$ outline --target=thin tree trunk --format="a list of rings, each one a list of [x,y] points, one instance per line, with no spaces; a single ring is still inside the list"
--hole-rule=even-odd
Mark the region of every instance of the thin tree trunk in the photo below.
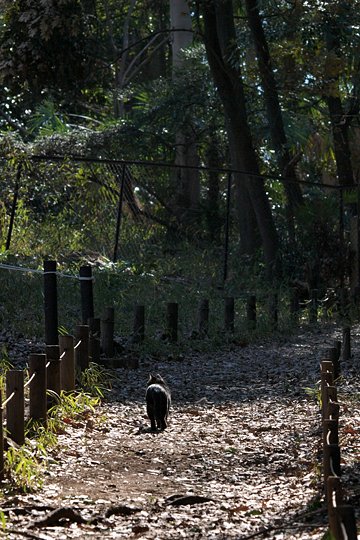
[[[200,178],[198,169],[199,161],[197,147],[197,143],[190,121],[189,125],[180,126],[175,137],[175,164],[180,166],[173,179],[176,183],[175,192],[175,213],[180,221],[186,224],[196,219],[199,210],[200,196]],[[183,50],[190,46],[193,40],[190,10],[187,0],[170,0],[170,10],[171,28],[175,30],[172,34],[172,47],[173,79],[176,80],[184,63],[184,59],[182,54]],[[195,168],[186,168],[190,166]]]
[[[273,275],[278,253],[278,239],[272,216],[271,210],[262,179],[259,178],[259,168],[248,122],[242,77],[239,68],[234,67],[233,54],[235,50],[236,38],[233,14],[232,0],[224,0],[220,2],[207,2],[203,4],[205,44],[208,58],[213,77],[225,110],[234,167],[248,172],[243,178],[243,182],[247,189],[252,204],[261,238],[269,276]]]
[[[335,68],[335,74],[328,74],[328,86],[325,98],[328,107],[332,132],[336,165],[339,183],[343,185],[354,183],[354,177],[352,165],[348,131],[348,126],[340,96],[339,81],[339,72]],[[327,20],[325,36],[326,47],[329,55],[334,60],[330,62],[336,64],[336,60],[341,53],[340,46],[339,29],[336,22],[332,20]]]
[[[293,220],[293,209],[302,204],[302,193],[299,184],[293,183],[297,179],[296,164],[296,160],[290,151],[285,131],[280,103],[270,54],[258,6],[258,0],[245,0],[248,21],[256,51],[260,75],[262,83],[272,143],[275,152],[282,177],[283,175],[288,204],[289,219]]]

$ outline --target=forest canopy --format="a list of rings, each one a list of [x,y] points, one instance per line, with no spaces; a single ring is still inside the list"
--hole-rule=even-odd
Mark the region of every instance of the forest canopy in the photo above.
[[[193,224],[195,216],[203,216],[197,227],[206,228],[211,242],[216,241],[218,227],[224,223],[223,213],[227,182],[221,171],[227,168],[243,173],[233,173],[234,210],[241,253],[252,256],[261,248],[270,275],[288,246],[306,242],[306,224],[319,206],[318,197],[313,197],[315,186],[355,186],[359,176],[359,77],[360,13],[358,1],[256,0],[156,0],[2,0],[0,20],[0,125],[3,154],[15,160],[26,154],[70,155],[164,162],[182,167],[167,186],[163,178],[152,184],[152,212],[169,223]],[[336,248],[334,225],[328,218],[332,203],[323,199],[324,216],[317,216],[318,221],[328,222],[327,236],[332,249]],[[200,176],[197,167],[209,167],[212,173]]]

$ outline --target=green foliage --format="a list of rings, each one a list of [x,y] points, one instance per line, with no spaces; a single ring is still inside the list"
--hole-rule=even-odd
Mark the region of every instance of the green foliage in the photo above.
[[[24,492],[40,489],[43,483],[43,473],[50,458],[49,454],[58,444],[57,435],[65,431],[68,425],[77,425],[81,421],[87,420],[95,411],[96,407],[99,403],[99,397],[94,397],[82,391],[77,393],[68,394],[63,392],[57,397],[59,402],[48,411],[48,420],[46,428],[41,422],[28,421],[26,428],[25,444],[21,446],[14,445],[9,441],[10,446],[5,455],[5,471],[9,484],[14,488]],[[102,383],[105,387],[105,374],[102,374]],[[98,393],[97,387],[94,393]],[[0,516],[0,521],[4,524]]]
[[[322,405],[321,390],[320,385],[321,384],[317,383],[312,387],[305,387],[304,390],[306,394],[315,400],[318,405],[321,411]]]
[[[28,438],[23,446],[18,447],[12,446],[5,452],[5,471],[12,484],[16,488],[24,492],[28,492],[41,488],[43,482],[42,475],[43,466],[42,461],[44,457],[43,451],[36,447]]]
[[[31,117],[28,123],[29,127],[31,133],[35,133],[42,136],[46,136],[51,135],[56,132],[59,133],[64,133],[68,130],[67,119],[58,114],[54,103],[48,100],[38,106],[35,113]]]
[[[114,378],[114,374],[112,372],[97,364],[90,361],[90,367],[79,373],[79,381],[80,385],[84,392],[96,398],[102,398],[106,395],[104,394],[111,389],[111,383]]]
[[[62,431],[63,427],[67,424],[85,417],[90,413],[94,413],[96,407],[100,402],[99,396],[95,397],[83,391],[79,392],[69,393],[62,391],[58,399],[58,403],[51,408],[48,413],[49,415],[49,428],[55,432]]]
[[[7,349],[5,345],[2,345],[0,352],[0,389],[2,392],[3,397],[5,394],[5,390],[6,372],[10,370],[13,367],[10,361]]]
[[[0,525],[3,532],[7,531],[6,530],[6,527],[7,525],[5,513],[1,510],[0,511]]]

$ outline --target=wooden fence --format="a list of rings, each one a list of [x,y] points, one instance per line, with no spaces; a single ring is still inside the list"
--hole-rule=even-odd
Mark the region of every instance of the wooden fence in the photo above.
[[[102,354],[106,359],[114,356],[114,308],[110,307],[106,308],[101,319],[94,317],[93,286],[92,270],[90,266],[81,267],[79,277],[80,282],[81,310],[82,323],[75,327],[75,335],[58,335],[57,292],[57,274],[55,261],[44,261],[44,302],[46,351],[40,354],[31,354],[29,360],[29,379],[25,382],[25,371],[16,369],[9,370],[6,375],[6,398],[3,403],[0,389],[0,481],[4,476],[4,450],[3,417],[6,407],[6,424],[8,437],[21,446],[25,441],[25,395],[28,391],[29,403],[28,417],[46,425],[48,407],[53,404],[52,396],[59,394],[63,390],[69,392],[74,391],[77,371],[87,370],[90,361],[100,363]],[[340,474],[340,454],[338,430],[339,406],[337,399],[337,390],[334,383],[340,373],[340,358],[341,342],[337,341],[332,348],[327,351],[326,359],[321,361],[321,386],[323,433],[323,464],[325,489],[330,529],[336,540],[356,540],[356,525],[354,511],[352,507],[343,503]],[[178,339],[178,329],[179,313],[178,304],[173,302],[166,305],[166,327],[163,337],[174,344]],[[132,340],[137,343],[145,340],[145,305],[135,305],[134,311]],[[198,309],[197,336],[202,337],[207,335],[209,330],[209,299],[201,299]],[[227,296],[224,300],[224,330],[228,333],[234,332],[235,324],[235,299]],[[249,329],[255,329],[257,321],[257,304],[255,295],[249,295],[246,302],[246,318]],[[272,329],[276,329],[278,324],[278,295],[275,293],[268,296],[268,309]],[[318,311],[318,297],[314,290],[307,305],[309,323],[316,323]],[[350,328],[346,326],[343,330],[342,360],[350,359]],[[300,303],[295,290],[290,303],[290,312],[294,322],[298,322],[300,313]],[[340,306],[341,301],[344,297],[344,291],[340,291]]]
[[[341,342],[336,341],[333,348],[327,350],[326,359],[321,361],[321,392],[323,439],[323,473],[325,494],[329,524],[329,528],[335,540],[357,540],[357,529],[354,508],[350,505],[344,504],[341,478],[340,450],[339,441],[339,420],[340,406],[337,399],[336,379],[340,376],[340,358]],[[350,356],[350,328],[346,327],[343,332],[342,360],[347,360]]]

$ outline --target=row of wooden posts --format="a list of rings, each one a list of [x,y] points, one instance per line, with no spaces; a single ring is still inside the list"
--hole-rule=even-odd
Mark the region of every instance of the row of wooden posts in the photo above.
[[[114,329],[114,308],[107,307],[101,321],[94,316],[94,310],[93,279],[91,266],[82,266],[79,271],[82,325],[88,325],[90,337],[101,336],[101,350],[108,358],[114,355],[113,333]],[[44,295],[45,317],[45,341],[47,345],[58,345],[58,323],[56,261],[44,261]],[[164,335],[171,343],[178,340],[179,307],[177,303],[171,302],[166,305],[166,326]],[[134,310],[133,329],[133,341],[142,341],[145,337],[145,305],[136,305]],[[209,330],[209,299],[202,299],[199,304],[198,311],[197,332],[200,337],[206,335]],[[224,330],[230,333],[235,331],[235,297],[224,297]],[[257,322],[257,299],[255,295],[249,294],[246,299],[246,318],[249,329],[255,329]],[[278,294],[275,292],[268,295],[268,314],[271,327],[276,330],[278,323],[279,300]],[[309,323],[316,323],[318,316],[319,301],[317,290],[312,290],[307,305]],[[290,314],[294,323],[299,321],[301,309],[298,290],[294,288],[291,295],[290,304]],[[337,297],[337,302],[341,307],[341,312],[345,312],[346,298],[346,289],[339,289]],[[98,362],[99,349],[91,352],[92,361]]]
[[[324,485],[330,532],[335,540],[357,540],[357,529],[354,508],[348,504],[344,504],[342,491],[339,438],[339,418],[340,408],[337,398],[337,390],[335,383],[340,374],[340,361],[341,341],[335,341],[334,346],[327,351],[326,358],[321,361],[321,392],[323,439],[323,469]],[[343,344],[342,359],[347,360],[350,356],[350,330],[347,326],[343,332]]]

